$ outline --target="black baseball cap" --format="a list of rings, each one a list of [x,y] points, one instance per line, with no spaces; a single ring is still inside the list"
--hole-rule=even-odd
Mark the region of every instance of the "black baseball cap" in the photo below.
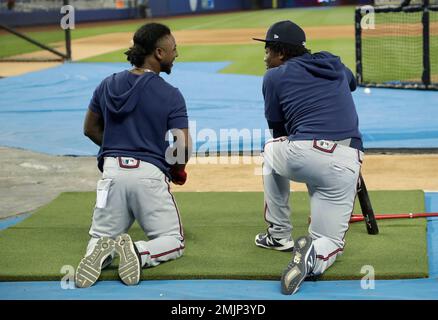
[[[301,45],[305,46],[306,38],[305,33],[301,27],[289,20],[280,21],[272,25],[268,30],[265,39],[252,38],[255,40],[265,42],[278,42],[296,45]]]

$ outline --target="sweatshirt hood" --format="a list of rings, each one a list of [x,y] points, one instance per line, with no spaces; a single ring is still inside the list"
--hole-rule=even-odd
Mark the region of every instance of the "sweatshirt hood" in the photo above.
[[[311,74],[316,77],[325,79],[330,80],[335,80],[344,77],[344,66],[341,61],[340,58],[329,53],[325,52],[320,52],[315,54],[305,54],[302,56],[294,58],[290,60],[292,63],[296,63],[305,69]]]
[[[108,77],[104,84],[103,99],[108,111],[113,114],[120,116],[126,115],[132,112],[137,106],[141,96],[147,84],[156,74],[150,73],[146,73],[137,77],[131,74],[125,75],[128,82],[132,84],[127,91],[123,91],[118,87],[116,78],[120,74],[113,74],[112,76]],[[128,73],[130,71],[124,71]]]

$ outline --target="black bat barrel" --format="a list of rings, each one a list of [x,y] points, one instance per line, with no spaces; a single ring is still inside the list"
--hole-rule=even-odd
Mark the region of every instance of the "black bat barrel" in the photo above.
[[[377,235],[379,231],[377,223],[368,193],[365,183],[361,174],[360,173],[359,182],[358,193],[358,197],[360,204],[361,210],[364,217],[368,234]]]

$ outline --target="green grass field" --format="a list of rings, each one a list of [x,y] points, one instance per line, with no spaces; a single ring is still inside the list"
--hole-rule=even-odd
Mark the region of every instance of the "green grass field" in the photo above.
[[[210,192],[206,193],[175,193],[182,217],[186,240],[186,250],[183,258],[152,268],[143,270],[143,279],[279,279],[281,272],[289,261],[291,254],[257,248],[253,242],[256,234],[265,230],[266,226],[263,220],[263,193],[247,192],[230,193]],[[65,193],[24,221],[15,226],[0,232],[0,281],[49,280],[58,280],[62,278],[61,269],[66,264],[75,268],[85,251],[96,193],[85,193]],[[422,278],[428,276],[428,266],[426,242],[426,219],[407,219],[379,221],[380,234],[376,236],[367,235],[364,223],[352,224],[347,234],[345,252],[325,274],[322,279],[362,279],[361,268],[365,265],[374,266],[377,279],[409,278]],[[369,192],[374,209],[379,213],[424,212],[424,195],[422,191]],[[306,234],[309,208],[307,193],[297,192],[292,195],[294,238]],[[117,279],[117,260],[111,267],[103,271],[101,279]],[[144,239],[144,235],[136,223],[130,233],[134,240]]]
[[[220,29],[229,28],[267,28],[273,23],[280,20],[290,19],[303,26],[351,25],[353,23],[354,11],[354,6],[346,6],[342,7],[332,7],[328,8],[311,10],[302,8],[237,12],[225,14],[207,15],[188,17],[157,19],[157,21],[165,23],[173,30]],[[85,37],[118,32],[133,32],[145,22],[144,20],[126,22],[120,21],[110,25],[90,27],[82,27],[78,23],[76,29],[72,31],[72,39],[77,39]],[[7,34],[0,34],[0,58],[40,50],[39,48],[31,44],[26,43],[14,36]],[[59,28],[52,31],[26,31],[27,35],[45,44],[52,44],[58,42],[63,41],[63,34]]]
[[[179,57],[177,58],[177,62],[202,62],[229,61],[232,63],[220,72],[222,73],[244,74],[255,75],[263,75],[265,71],[265,65],[263,61],[264,53],[264,47],[262,43],[254,42],[254,44],[234,45],[190,45],[178,46]],[[340,56],[345,64],[353,70],[355,70],[354,39],[340,39],[335,42],[332,40],[313,40],[308,42],[308,48],[315,52],[325,50]],[[83,62],[126,62],[126,57],[123,53],[126,49],[81,60]]]
[[[267,28],[274,22],[285,19],[290,19],[304,27],[316,26],[345,25],[353,25],[354,7],[350,6],[312,9],[303,8],[236,12],[224,14],[194,16],[173,18],[157,19],[157,21],[167,24],[174,30],[220,29],[227,28]],[[421,37],[406,37],[398,39],[385,37],[364,39],[364,55],[369,56],[368,61],[363,61],[364,81],[376,82],[400,80],[411,81],[420,79],[422,70],[421,51]],[[229,61],[230,65],[223,69],[220,73],[227,73],[257,75],[263,75],[265,71],[263,60],[264,51],[263,44],[254,42],[254,44],[230,45],[182,45],[178,47],[180,55],[177,61],[183,62],[220,61]],[[354,39],[339,38],[327,40],[321,39],[309,39],[306,46],[314,52],[325,50],[340,56],[344,62],[351,70],[355,71],[355,50]],[[118,32],[134,32],[145,21],[137,20],[126,22],[120,21],[113,24],[90,27],[82,27],[79,23],[72,33],[73,39]],[[0,58],[40,50],[39,48],[12,35],[2,34],[0,38]],[[37,32],[27,31],[28,35],[45,44],[52,44],[63,40],[63,33],[57,29],[53,31]],[[125,62],[126,58],[123,53],[126,49],[81,60],[87,62]],[[438,36],[431,36],[431,71],[433,79],[438,80],[438,66],[436,62],[438,58]],[[416,15],[406,22],[418,23],[418,16]],[[431,21],[436,23],[438,18],[437,14],[431,14]],[[380,16],[375,22],[383,24],[385,18]],[[414,55],[416,63],[408,62]]]

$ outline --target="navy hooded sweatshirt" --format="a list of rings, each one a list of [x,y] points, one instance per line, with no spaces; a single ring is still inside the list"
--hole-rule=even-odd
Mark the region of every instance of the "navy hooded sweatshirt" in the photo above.
[[[104,120],[104,129],[102,145],[98,154],[99,168],[102,172],[103,158],[121,156],[134,158],[151,163],[159,168],[168,175],[169,164],[165,161],[165,153],[170,143],[166,140],[166,133],[171,129],[181,129],[188,128],[188,119],[185,101],[180,91],[169,84],[157,74],[148,72],[138,76],[126,70],[112,75],[102,81],[95,91],[89,106],[90,110],[101,115]]]
[[[356,82],[352,73],[348,68],[344,66],[339,57],[333,55],[327,52],[320,52],[315,54],[307,54],[290,59],[278,67],[270,69],[266,72],[263,82],[263,93],[265,101],[265,116],[268,122],[282,122],[290,140],[311,140],[315,139],[338,140],[353,138],[362,139],[358,127],[358,118],[351,92],[356,89]]]

